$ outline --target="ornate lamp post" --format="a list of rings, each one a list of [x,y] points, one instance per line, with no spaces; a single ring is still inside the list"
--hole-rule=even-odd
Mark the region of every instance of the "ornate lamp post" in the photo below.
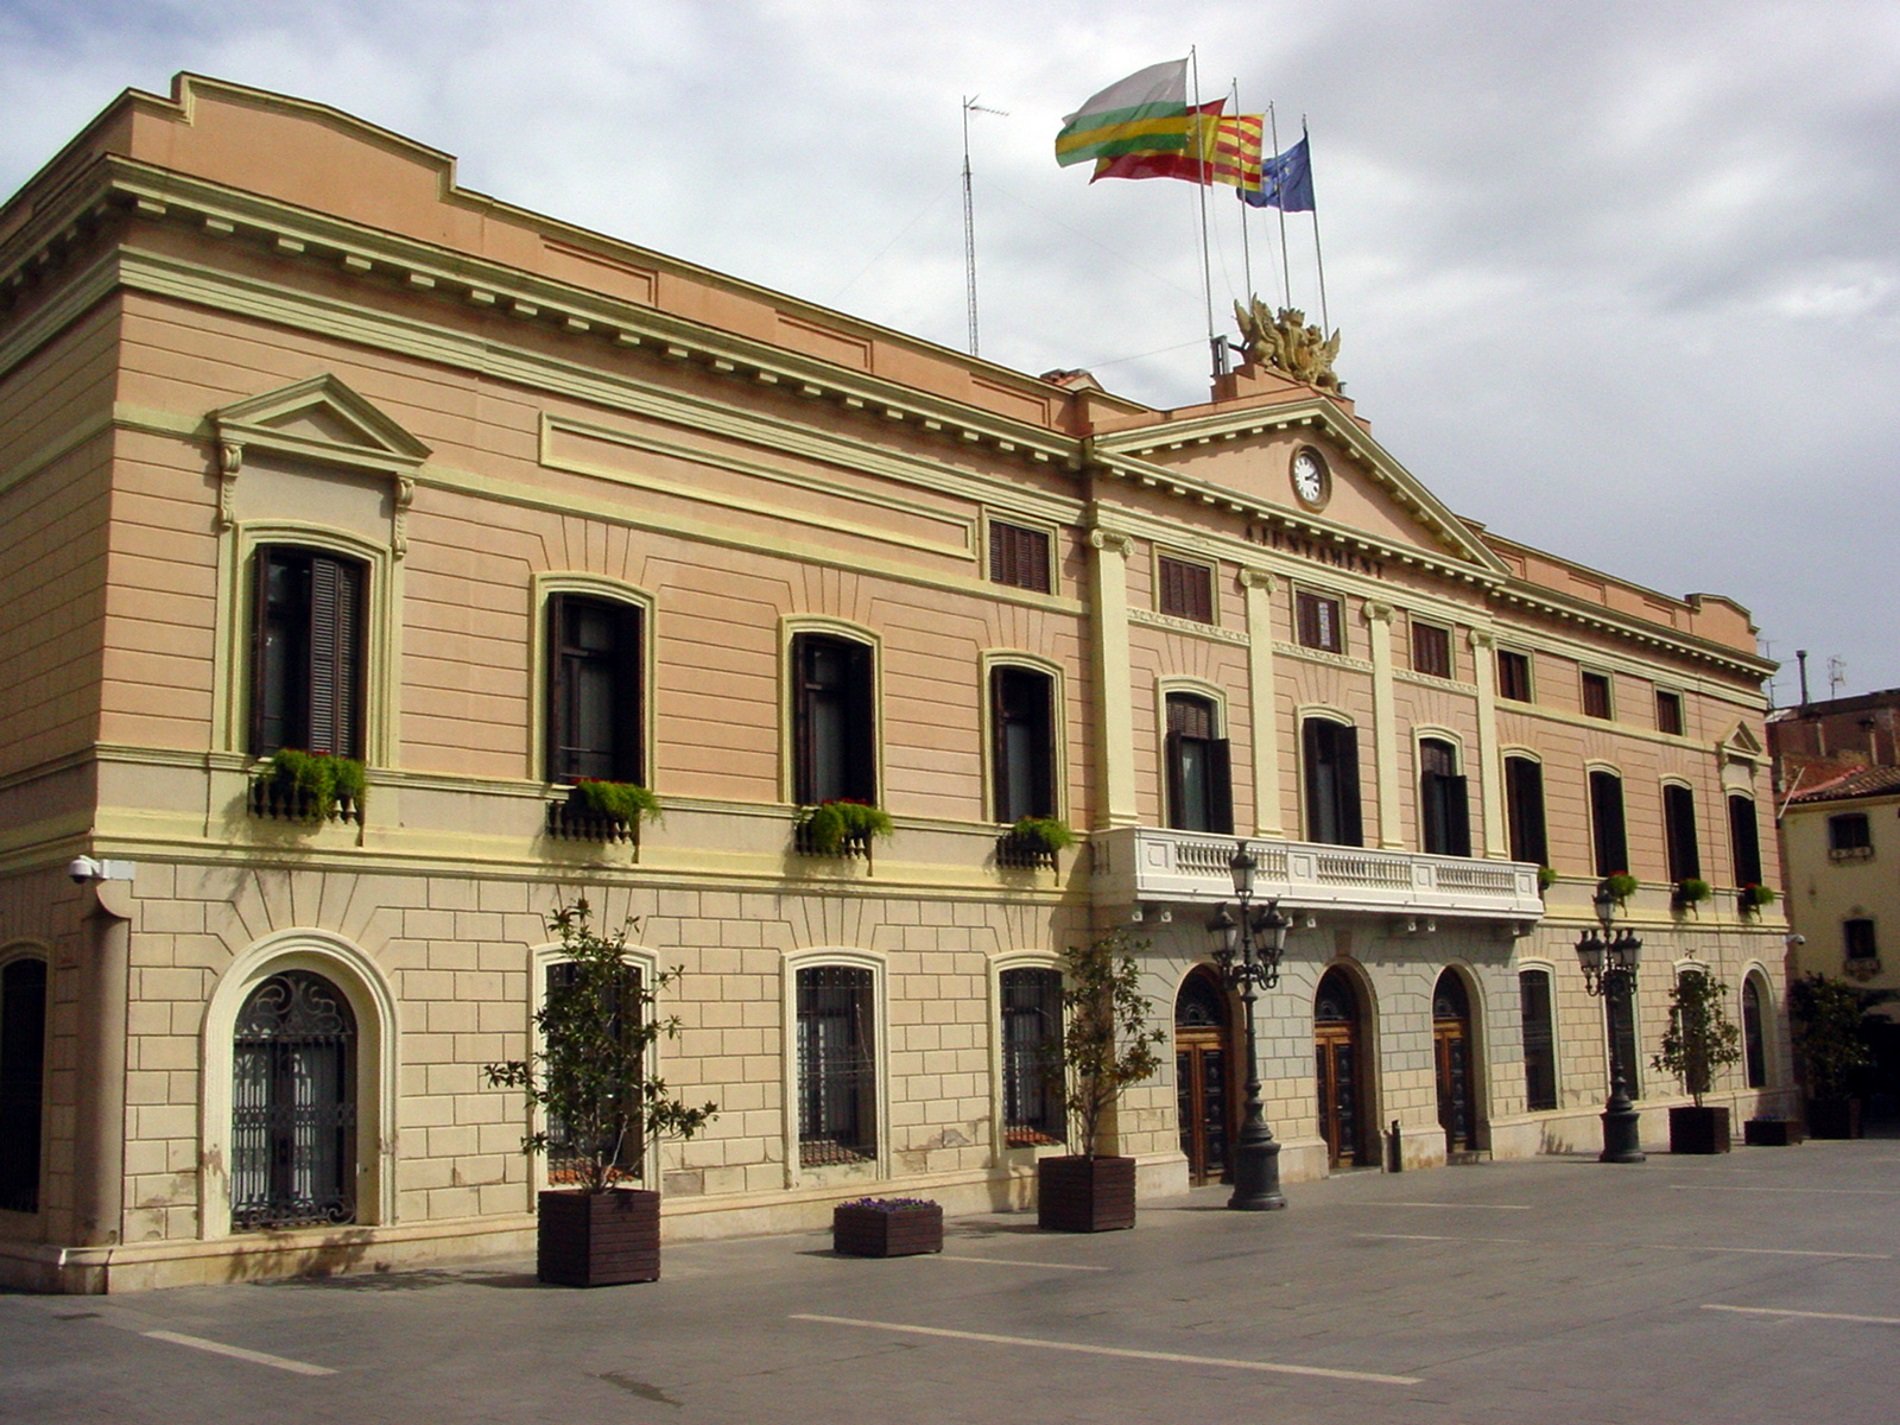
[[[1240,913],[1237,919],[1224,904],[1207,927],[1215,942],[1213,955],[1227,989],[1240,991],[1246,1023],[1246,1113],[1234,1153],[1234,1190],[1227,1206],[1240,1211],[1265,1211],[1285,1208],[1287,1202],[1279,1187],[1279,1148],[1264,1118],[1257,1056],[1254,1011],[1258,989],[1271,989],[1277,984],[1279,968],[1291,920],[1279,911],[1276,897],[1257,909],[1251,907],[1257,864],[1241,840],[1229,862]]]
[[[1616,899],[1606,884],[1599,886],[1592,901],[1601,930],[1586,928],[1575,945],[1589,995],[1606,999],[1612,1021],[1607,1038],[1611,1083],[1609,1096],[1602,1117],[1604,1145],[1598,1161],[1610,1163],[1637,1163],[1646,1160],[1639,1146],[1639,1117],[1628,1095],[1614,1031],[1614,1009],[1620,1000],[1627,1014],[1633,997],[1643,941],[1628,927],[1611,935]]]

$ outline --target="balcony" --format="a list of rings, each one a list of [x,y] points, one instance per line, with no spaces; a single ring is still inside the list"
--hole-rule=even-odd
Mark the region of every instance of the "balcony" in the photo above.
[[[1257,897],[1279,897],[1291,908],[1534,922],[1544,915],[1536,865],[1307,843],[1247,838],[1249,849],[1258,862]],[[1238,837],[1138,827],[1096,832],[1091,836],[1093,880],[1098,898],[1111,904],[1223,902],[1234,897],[1229,865]]]

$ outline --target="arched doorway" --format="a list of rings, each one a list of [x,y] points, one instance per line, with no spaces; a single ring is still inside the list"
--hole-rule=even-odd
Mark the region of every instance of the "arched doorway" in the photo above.
[[[330,981],[308,971],[292,970],[270,975],[248,996],[238,1014],[233,1035],[232,1092],[231,1219],[235,1229],[268,1229],[351,1222],[355,1217],[356,1022],[348,1001]]]
[[[1202,967],[1189,974],[1177,997],[1175,1020],[1177,1107],[1182,1150],[1188,1161],[1190,1184],[1195,1185],[1224,1180],[1228,1173],[1234,1121],[1232,1083],[1233,1063],[1229,1000],[1212,971]]]
[[[1363,1021],[1359,996],[1346,972],[1336,968],[1324,974],[1315,997],[1315,1026],[1319,1131],[1329,1147],[1329,1167],[1350,1167],[1373,1161],[1366,1147],[1365,1117],[1367,1107],[1363,1083]]]
[[[1439,1123],[1446,1134],[1447,1154],[1467,1153],[1477,1147],[1475,1130],[1477,1110],[1472,1063],[1472,1038],[1469,999],[1463,979],[1449,968],[1440,975],[1433,993],[1433,1029]]]

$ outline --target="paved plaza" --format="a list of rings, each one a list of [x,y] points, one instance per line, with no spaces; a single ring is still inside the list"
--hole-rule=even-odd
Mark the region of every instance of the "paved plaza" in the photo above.
[[[669,1245],[663,1282],[585,1292],[539,1287],[524,1260],[412,1273],[104,1297],[0,1296],[0,1419],[11,1421],[536,1422],[966,1421],[1497,1422],[1810,1422],[1891,1425],[1900,1411],[1900,1140],[1873,1139],[1612,1166],[1567,1157],[1394,1175],[1357,1173],[1291,1188],[1289,1212],[1260,1216],[1226,1212],[1219,1189],[1144,1205],[1136,1231],[1081,1237],[1039,1233],[1024,1213],[952,1219],[942,1257],[873,1261],[834,1257],[824,1233]]]

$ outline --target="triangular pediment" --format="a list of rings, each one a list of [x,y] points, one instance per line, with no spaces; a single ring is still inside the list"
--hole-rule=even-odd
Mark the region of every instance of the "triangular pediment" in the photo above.
[[[1218,407],[1097,436],[1095,453],[1112,470],[1142,484],[1174,486],[1202,501],[1238,505],[1287,525],[1474,570],[1503,579],[1511,572],[1478,534],[1398,462],[1357,422],[1324,397],[1304,393],[1286,402]],[[1305,463],[1298,472],[1307,483],[1296,483],[1296,463],[1303,452],[1317,457],[1321,491],[1312,499],[1314,475]]]
[[[1730,760],[1754,763],[1764,760],[1766,754],[1763,744],[1745,723],[1739,721],[1732,730],[1717,743],[1718,755]]]
[[[333,375],[325,373],[214,411],[210,418],[221,443],[228,447],[268,450],[330,464],[379,470],[407,477],[427,458],[431,450],[394,420]]]

